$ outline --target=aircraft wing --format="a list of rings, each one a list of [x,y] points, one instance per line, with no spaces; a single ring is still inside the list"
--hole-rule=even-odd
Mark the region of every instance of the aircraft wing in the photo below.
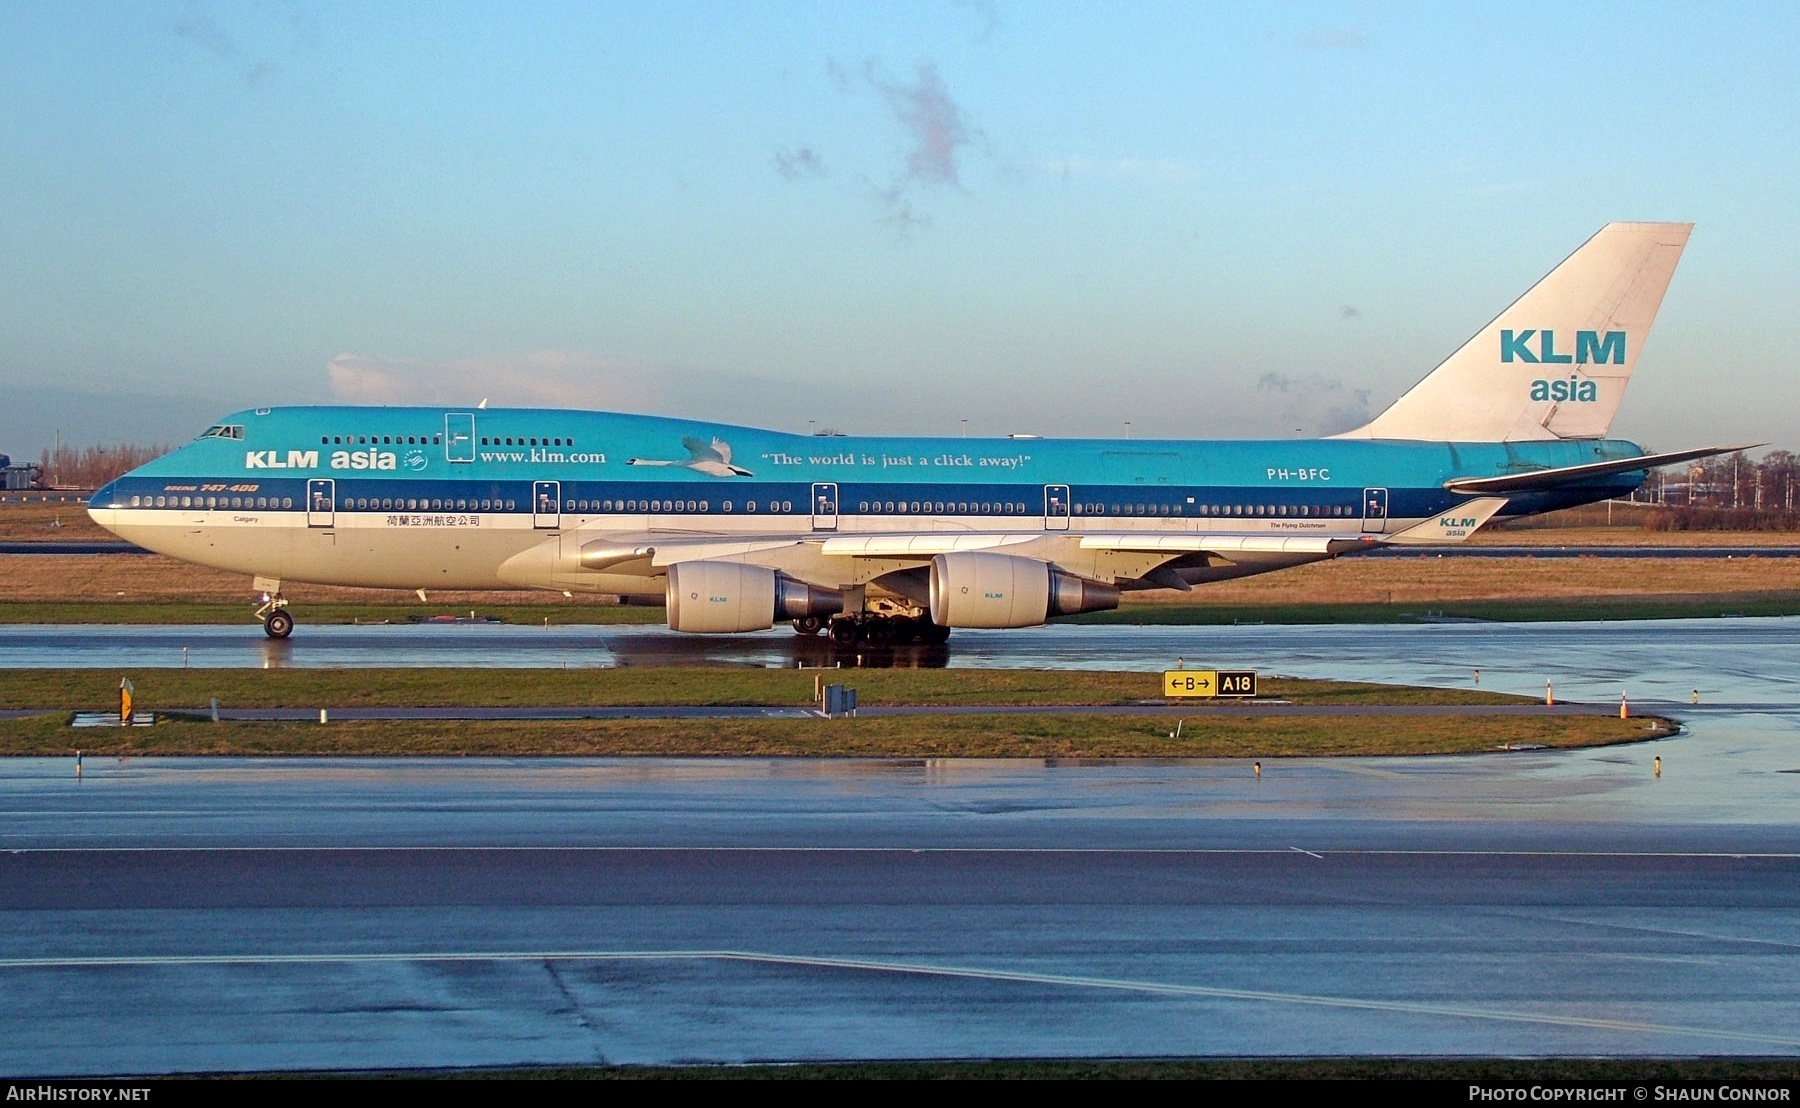
[[[581,547],[581,563],[586,569],[641,573],[685,561],[738,557],[812,544],[825,555],[927,561],[938,554],[993,549],[1027,543],[1043,538],[1037,533],[916,532],[872,535],[756,537],[740,538],[649,533],[623,537],[614,534],[584,542]]]
[[[1464,541],[1505,506],[1507,497],[1485,497],[1468,500],[1450,510],[1395,534],[1369,534],[1357,536],[1204,533],[1158,534],[1129,533],[1081,535],[1081,548],[1125,552],[1182,554],[1206,552],[1227,556],[1236,553],[1337,555],[1388,544],[1409,545],[1446,544]]]
[[[1456,493],[1491,494],[1546,490],[1577,483],[1590,478],[1658,468],[1666,465],[1750,449],[1763,444],[1745,444],[1732,446],[1701,448],[1615,460],[1491,477],[1456,478],[1444,483],[1446,489]]]
[[[907,560],[925,562],[938,555],[972,551],[991,551],[1053,539],[1074,539],[1082,550],[1165,555],[1171,558],[1194,553],[1332,556],[1385,544],[1443,544],[1463,541],[1502,509],[1506,497],[1484,497],[1468,501],[1395,535],[1295,535],[1205,532],[1165,533],[1039,533],[923,532],[856,535],[734,537],[648,533],[634,536],[605,535],[581,544],[580,562],[584,569],[629,573],[652,573],[678,562],[737,557],[813,545],[826,556]]]

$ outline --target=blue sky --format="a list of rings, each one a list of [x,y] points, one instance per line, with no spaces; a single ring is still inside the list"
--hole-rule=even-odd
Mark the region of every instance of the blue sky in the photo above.
[[[1693,220],[1697,228],[1614,431],[1659,448],[1754,439],[1795,447],[1794,306],[1800,299],[1800,6],[1760,5],[1051,4],[501,5],[11,3],[0,5],[0,374],[0,448],[31,455],[59,427],[67,441],[180,440],[235,406],[326,401],[580,404],[806,429],[809,421],[858,432],[1116,434],[1211,437],[1329,432],[1382,407],[1609,219]]]

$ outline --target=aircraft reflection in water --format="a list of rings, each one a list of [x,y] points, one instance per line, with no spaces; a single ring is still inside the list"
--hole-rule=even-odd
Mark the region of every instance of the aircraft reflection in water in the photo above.
[[[923,642],[875,644],[864,641],[842,646],[825,636],[809,635],[781,638],[730,639],[706,636],[672,636],[647,628],[607,628],[592,637],[572,644],[559,640],[553,648],[534,643],[527,664],[564,665],[568,657],[589,651],[602,667],[732,667],[834,669],[912,669],[947,668],[953,655],[949,644]],[[211,656],[206,664],[251,665],[266,669],[347,664],[319,659],[341,658],[345,643],[335,642],[322,648],[311,638],[300,648],[290,639],[259,639],[254,657],[230,650],[224,663]],[[385,650],[403,651],[411,665],[421,657],[440,659],[429,664],[454,666],[471,665],[478,650],[439,654],[434,645],[412,637],[404,643],[358,642],[352,647],[360,662]],[[491,665],[504,667],[518,664],[515,641],[483,642]],[[555,659],[539,656],[539,650],[563,650]]]
[[[1309,563],[1377,545],[1459,543],[1490,519],[1524,516],[1626,494],[1655,467],[1739,447],[1647,454],[1633,443],[1605,438],[1691,228],[1687,223],[1609,224],[1371,423],[1330,439],[1263,441],[972,439],[817,437],[665,418],[575,410],[330,407],[259,409],[229,415],[191,444],[119,478],[92,497],[90,513],[105,528],[154,552],[252,576],[266,633],[279,640],[293,631],[282,582],[423,589],[541,589],[664,600],[670,628],[706,634],[765,630],[781,619],[841,644],[942,643],[953,627],[1009,628],[1117,606],[1122,590],[1177,589]]]

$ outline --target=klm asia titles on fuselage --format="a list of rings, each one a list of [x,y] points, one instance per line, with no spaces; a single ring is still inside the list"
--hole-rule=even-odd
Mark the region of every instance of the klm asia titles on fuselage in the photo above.
[[[970,439],[810,436],[668,418],[569,410],[323,407],[258,409],[229,416],[186,447],[126,475],[96,494],[89,509],[102,525],[154,551],[251,576],[267,633],[283,637],[294,627],[281,584],[293,581],[415,589],[543,589],[663,599],[672,629],[713,634],[766,629],[779,619],[843,642],[941,641],[953,627],[1018,627],[1114,606],[1125,590],[1178,589],[1298,565],[1380,545],[1461,542],[1487,521],[1590,502],[1634,489],[1654,466],[1724,448],[1653,455],[1606,434],[1689,231],[1687,224],[1609,224],[1375,420],[1332,439],[1265,441]]]

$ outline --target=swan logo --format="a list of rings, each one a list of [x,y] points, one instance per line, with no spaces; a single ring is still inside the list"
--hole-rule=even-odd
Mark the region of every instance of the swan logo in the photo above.
[[[690,456],[686,459],[659,459],[629,458],[625,464],[635,466],[668,467],[683,468],[714,477],[742,477],[753,476],[751,471],[732,463],[732,449],[729,443],[715,436],[709,442],[689,435],[680,441]]]
[[[416,472],[424,471],[428,464],[428,459],[425,451],[416,449],[407,452],[403,463],[409,471]]]

